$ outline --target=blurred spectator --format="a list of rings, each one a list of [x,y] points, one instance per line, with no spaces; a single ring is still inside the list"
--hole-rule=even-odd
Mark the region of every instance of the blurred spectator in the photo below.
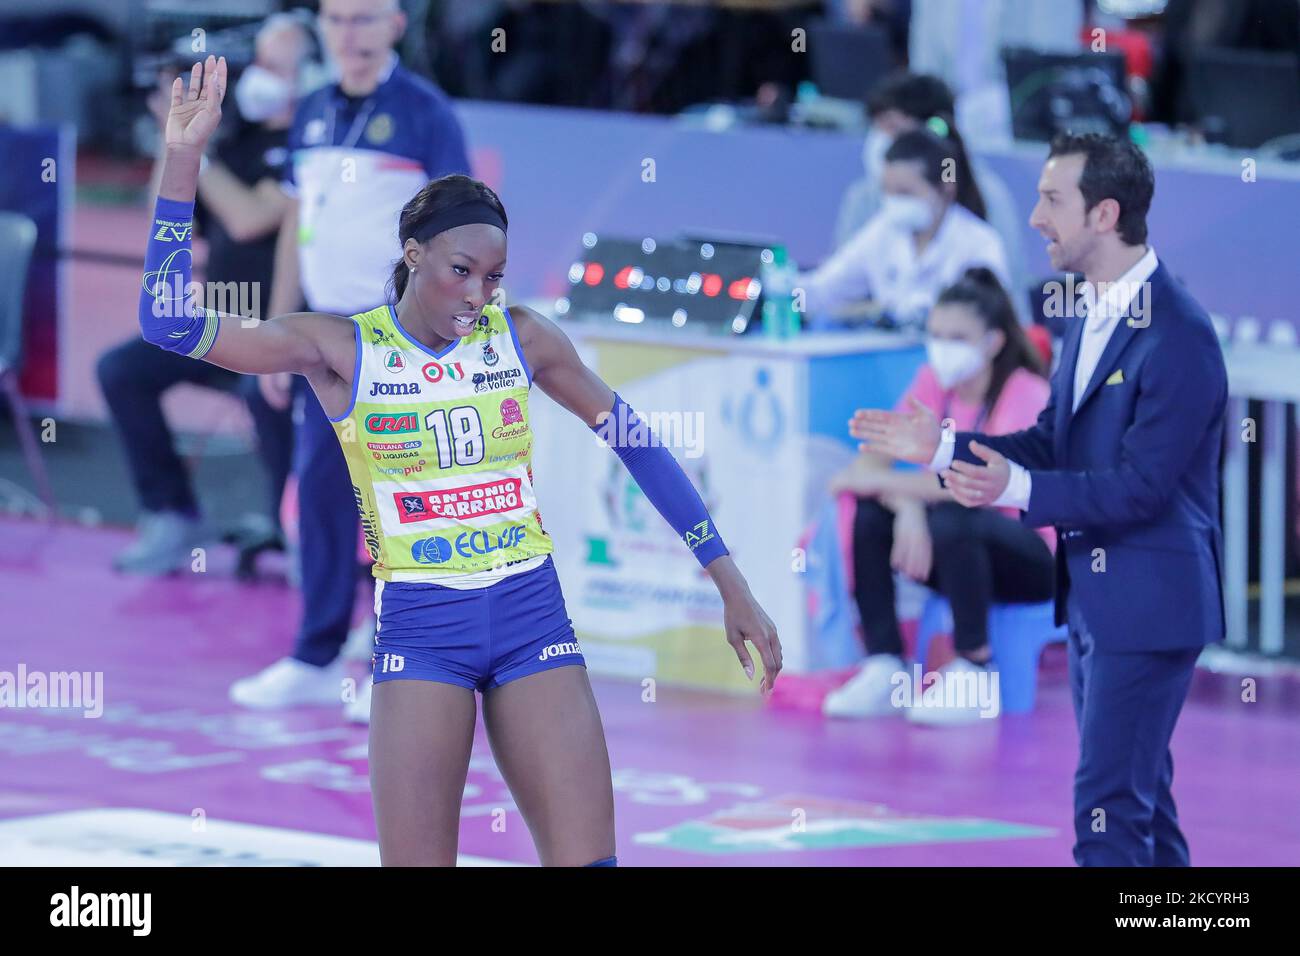
[[[930,472],[894,469],[891,459],[866,451],[831,482],[832,492],[848,492],[859,498],[853,532],[854,589],[868,657],[854,678],[826,698],[823,709],[828,715],[862,717],[899,713],[891,701],[893,675],[904,668],[902,640],[895,611],[895,570],[941,593],[952,606],[956,659],[944,669],[981,670],[991,659],[986,620],[991,603],[1042,602],[1053,597],[1055,533],[1049,528],[1034,531],[1022,525],[1015,509],[967,508],[953,501]],[[1016,319],[1005,291],[988,269],[974,269],[943,292],[928,319],[927,360],[897,406],[905,411],[915,399],[958,429],[973,429],[1001,435],[1031,426],[1047,402],[1049,390],[1038,355]],[[908,716],[939,718],[951,723],[979,716],[961,708],[945,708],[943,714],[912,712]]]
[[[836,313],[857,302],[868,300],[897,322],[908,323],[922,319],[941,291],[974,265],[988,266],[1005,286],[1008,276],[1005,253],[998,233],[984,220],[985,206],[956,131],[941,117],[932,117],[925,126],[899,134],[885,152],[880,179],[883,197],[875,215],[822,265],[801,279],[814,328],[827,313]]]
[[[259,395],[256,379],[154,347],[137,336],[101,356],[96,372],[113,422],[125,450],[133,483],[143,511],[136,540],[114,559],[117,570],[150,575],[166,574],[191,562],[191,549],[208,536],[187,470],[173,447],[173,437],[162,412],[161,396],[169,388],[183,382],[244,396],[254,421],[268,486],[264,521],[259,533],[268,539],[278,537],[278,504],[290,463],[292,435],[288,414],[271,409]],[[287,158],[287,136],[296,103],[298,79],[311,42],[303,26],[289,17],[273,17],[258,31],[254,64],[246,68],[235,88],[228,129],[201,173],[198,190],[198,220],[208,245],[207,288],[220,287],[235,294],[235,302],[209,304],[261,319],[270,296],[275,240],[287,204],[277,185]],[[150,107],[160,124],[166,121],[172,77],[168,76],[150,99]],[[154,194],[161,163],[155,163]]]
[[[901,64],[907,62],[909,32],[912,10],[912,0],[831,0],[827,5],[827,15],[833,19],[852,24],[877,26],[884,30],[889,38],[891,52],[895,63]]]
[[[909,69],[942,77],[956,94],[955,118],[962,129],[970,131],[972,146],[1010,139],[1010,114],[1001,51],[1006,46],[1026,47],[1045,52],[1073,52],[1079,50],[1086,3],[1082,0],[912,0]]]
[[[834,237],[834,247],[839,250],[879,209],[884,155],[892,141],[901,133],[919,128],[933,116],[952,120],[954,105],[952,91],[936,76],[900,71],[886,78],[869,96],[867,105],[872,125],[863,146],[864,176],[850,184],[842,199]],[[958,161],[970,169],[986,207],[986,219],[1001,239],[1010,278],[1009,290],[1019,315],[1022,307],[1020,292],[1028,281],[1021,238],[1024,219],[1009,190],[998,175],[963,149],[964,158]]]
[[[431,82],[403,68],[393,47],[407,27],[398,0],[322,0],[318,24],[337,79],[301,101],[288,139],[292,156],[281,187],[290,198],[275,252],[275,290],[268,311],[272,316],[297,311],[304,300],[311,311],[348,316],[372,309],[385,302],[385,284],[401,251],[396,228],[402,207],[429,180],[451,173],[470,172],[463,133],[447,95]],[[301,376],[261,376],[263,393],[274,406],[295,403],[294,470],[297,481],[303,611],[292,654],[230,687],[230,699],[244,707],[271,708],[306,704],[339,705],[344,662],[339,654],[348,636],[356,590],[360,523],[346,462],[334,429],[311,388]],[[347,710],[357,721],[369,720],[369,681]]]

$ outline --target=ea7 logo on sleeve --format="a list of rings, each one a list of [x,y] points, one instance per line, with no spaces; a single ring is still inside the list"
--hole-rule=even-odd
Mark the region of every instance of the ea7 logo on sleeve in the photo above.
[[[151,893],[81,893],[78,886],[72,885],[70,893],[56,893],[51,898],[50,925],[56,927],[131,927],[135,936],[148,936],[151,931]]]
[[[418,411],[402,411],[368,414],[364,420],[364,426],[367,432],[374,434],[405,434],[418,432],[420,428]]]
[[[688,531],[683,535],[683,539],[687,545],[692,551],[702,544],[712,539],[716,536],[709,526],[709,521],[705,520],[697,524],[693,530]]]
[[[158,226],[153,239],[165,242],[183,242],[191,238],[192,226],[191,222],[179,222],[155,219],[154,224]]]

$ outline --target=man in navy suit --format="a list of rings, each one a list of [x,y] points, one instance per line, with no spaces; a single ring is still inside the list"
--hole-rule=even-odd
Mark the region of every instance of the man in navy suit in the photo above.
[[[1179,827],[1171,787],[1173,770],[1169,742],[1202,646],[1224,638],[1218,465],[1228,387],[1222,353],[1207,314],[1169,273],[1147,242],[1146,217],[1155,186],[1147,158],[1129,141],[1093,134],[1059,136],[1051,145],[1030,223],[1045,237],[1054,269],[1083,274],[1076,319],[1067,331],[1049,402],[1032,428],[1005,436],[947,432],[922,406],[907,413],[858,411],[850,431],[876,450],[937,470],[954,498],[966,506],[1016,506],[1027,525],[1058,528],[1056,618],[1069,626],[1070,677],[1080,737],[1080,757],[1075,779],[1075,860],[1079,865],[1188,866],[1188,847]]]

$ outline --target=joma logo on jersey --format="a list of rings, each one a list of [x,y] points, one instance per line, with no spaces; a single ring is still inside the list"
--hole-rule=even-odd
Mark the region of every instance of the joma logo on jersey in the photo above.
[[[415,433],[419,431],[419,415],[415,412],[405,412],[396,414],[371,413],[364,418],[364,426],[367,432],[374,434],[398,434]]]
[[[434,362],[425,364],[422,368],[423,376],[431,383],[436,383],[447,377],[453,381],[458,381],[464,378],[464,372],[460,362],[443,364]]]
[[[375,396],[411,395],[420,394],[421,390],[418,383],[387,383],[373,382],[370,395]]]

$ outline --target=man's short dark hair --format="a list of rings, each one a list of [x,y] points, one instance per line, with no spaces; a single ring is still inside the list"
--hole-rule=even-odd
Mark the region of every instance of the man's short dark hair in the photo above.
[[[943,114],[951,117],[954,113],[954,98],[952,92],[945,82],[936,76],[899,71],[888,75],[867,97],[867,108],[870,116],[875,117],[889,110],[897,110],[921,123],[933,116]]]
[[[1120,207],[1116,233],[1128,245],[1143,245],[1147,239],[1147,217],[1154,191],[1154,175],[1149,161],[1143,151],[1127,138],[1095,133],[1077,135],[1066,132],[1059,134],[1050,143],[1049,157],[1068,155],[1084,155],[1084,165],[1079,178],[1079,186],[1088,212],[1104,199],[1114,199]]]

